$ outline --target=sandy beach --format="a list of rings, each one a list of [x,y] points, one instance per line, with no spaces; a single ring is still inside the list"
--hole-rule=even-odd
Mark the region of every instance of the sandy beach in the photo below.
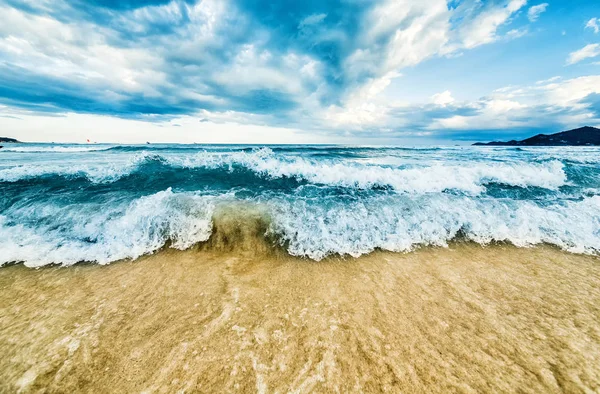
[[[378,252],[356,259],[331,258],[317,263],[272,252],[215,252],[195,248],[185,251],[166,250],[134,261],[123,261],[104,266],[90,264],[33,269],[16,264],[0,269],[0,390],[4,392],[336,392],[570,392],[597,392],[600,388],[600,263],[599,258],[566,253],[552,247],[518,248],[502,245],[486,247],[462,243],[446,248],[427,248],[404,254]]]
[[[0,394],[195,393],[224,394],[401,393],[600,394],[600,0],[344,0],[316,1],[213,0],[0,0]]]

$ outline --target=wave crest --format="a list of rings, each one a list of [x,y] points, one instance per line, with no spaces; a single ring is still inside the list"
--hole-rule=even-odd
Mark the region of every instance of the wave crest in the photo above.
[[[81,261],[94,261],[101,264],[151,253],[167,245],[177,249],[186,249],[198,244],[207,250],[264,253],[281,249],[292,255],[320,260],[332,254],[358,256],[380,249],[401,252],[409,251],[418,246],[447,246],[448,242],[459,237],[484,245],[493,242],[509,242],[519,246],[547,243],[577,253],[597,253],[600,249],[600,196],[542,207],[530,201],[503,201],[492,199],[474,199],[464,196],[439,194],[434,196],[377,196],[362,200],[349,201],[343,197],[332,197],[320,200],[277,198],[268,200],[238,201],[231,195],[208,196],[189,193],[177,193],[167,190],[137,199],[130,203],[98,204],[80,204],[63,207],[55,205],[28,205],[7,210],[0,217],[0,264],[23,260],[28,266],[40,266],[53,263],[68,265]]]
[[[437,193],[449,190],[455,190],[475,195],[484,192],[487,184],[495,183],[518,187],[537,187],[554,190],[568,183],[563,164],[558,159],[543,162],[489,163],[473,162],[468,165],[448,164],[444,165],[438,164],[416,168],[398,168],[345,161],[325,160],[314,160],[296,157],[281,157],[276,155],[268,148],[247,152],[218,153],[203,152],[190,156],[167,156],[146,152],[139,153],[120,163],[108,163],[101,165],[85,165],[19,166],[0,169],[0,182],[16,182],[21,180],[54,175],[66,177],[84,177],[95,183],[109,183],[137,173],[143,173],[147,164],[158,163],[166,169],[173,168],[192,172],[197,169],[231,171],[237,168],[243,168],[264,179],[275,179],[288,178],[319,185],[359,189],[388,188],[401,193]],[[157,171],[148,171],[154,175]]]
[[[92,261],[103,264],[122,259],[133,258],[156,251],[167,243],[174,248],[183,250],[208,239],[212,229],[213,198],[184,194],[176,194],[170,189],[155,194],[140,198],[127,205],[119,204],[112,206],[105,204],[104,209],[100,209],[96,204],[80,204],[76,207],[62,207],[50,204],[42,207],[28,205],[10,213],[13,218],[18,216],[19,222],[13,222],[6,216],[0,214],[0,241],[4,247],[0,250],[0,263],[22,261],[32,267],[55,263],[69,265],[82,261]]]

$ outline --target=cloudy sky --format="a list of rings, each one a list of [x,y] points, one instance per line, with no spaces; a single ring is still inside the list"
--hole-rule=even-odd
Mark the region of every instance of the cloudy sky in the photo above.
[[[30,141],[169,142],[445,144],[518,137],[585,125],[600,126],[600,2],[593,0],[317,0],[291,1],[231,0],[0,0],[0,134]]]

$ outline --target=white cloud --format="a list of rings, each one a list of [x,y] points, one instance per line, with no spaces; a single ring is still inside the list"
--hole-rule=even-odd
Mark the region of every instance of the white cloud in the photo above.
[[[524,36],[528,34],[529,31],[526,29],[512,29],[505,34],[505,39],[507,40],[511,40],[519,38]]]
[[[581,49],[571,53],[570,54],[567,60],[567,65],[572,65],[582,61],[583,60],[596,57],[600,55],[600,44],[589,44]]]
[[[364,18],[360,27],[362,31],[358,36],[357,47],[344,62],[345,73],[351,79],[359,79],[365,75],[376,78],[405,67],[415,65],[430,57],[439,53],[448,40],[449,22],[450,13],[445,0],[404,1],[386,0],[374,7]]]
[[[526,5],[527,0],[511,0],[502,7],[492,7],[483,11],[470,21],[460,28],[460,35],[462,39],[462,46],[468,49],[492,42],[498,39],[497,31],[500,26],[508,22],[510,17]]]
[[[529,8],[528,13],[528,18],[531,22],[535,22],[543,12],[545,12],[549,4],[547,3],[541,3],[543,4],[536,5]]]
[[[534,101],[540,97],[547,102],[551,104],[563,107],[576,108],[582,108],[583,104],[579,103],[579,101],[591,94],[595,94],[600,93],[600,75],[589,75],[570,79],[559,82],[553,82],[531,90]]]
[[[322,113],[313,113],[316,117],[317,121],[324,120],[325,124],[320,126],[351,127],[358,130],[364,127],[383,126],[387,117],[388,106],[379,100],[377,96],[387,88],[393,79],[400,75],[392,72],[379,78],[375,78],[364,84],[359,88],[351,92],[345,100],[342,106],[333,105],[328,108]]]
[[[389,103],[377,99],[377,95],[384,90],[403,68],[415,65],[435,56],[450,56],[464,49],[468,49],[493,42],[503,38],[515,39],[526,34],[528,30],[514,29],[502,36],[496,32],[502,26],[509,23],[512,16],[526,5],[527,0],[508,0],[500,6],[493,5],[482,9],[480,5],[470,9],[458,8],[449,10],[446,0],[401,1],[393,0],[385,0],[366,16],[358,48],[345,60],[344,69],[349,79],[357,79],[362,75],[368,74],[373,76],[349,92],[339,105],[330,106],[325,113],[325,119],[341,127],[352,127],[358,130],[384,125],[388,118]],[[385,36],[392,37],[384,47],[379,44]],[[451,96],[444,93],[436,100],[449,100]],[[454,18],[459,19],[458,26],[451,26]],[[373,95],[373,86],[379,87]]]
[[[33,116],[25,112],[11,112],[10,108],[0,108],[0,124],[0,128],[12,131],[14,136],[24,140],[73,141],[74,135],[83,140],[89,138],[100,141],[141,142],[148,141],[270,143],[288,142],[303,143],[353,141],[388,135],[392,138],[415,136],[434,138],[441,131],[480,130],[520,128],[537,128],[561,124],[567,127],[589,124],[600,124],[600,120],[584,100],[590,94],[600,94],[600,74],[565,80],[553,78],[527,86],[511,86],[496,90],[487,96],[471,102],[457,102],[448,90],[430,97],[430,103],[406,104],[378,101],[375,96],[371,101],[357,101],[351,111],[338,107],[333,107],[322,113],[311,114],[306,123],[291,127],[272,127],[270,115],[257,115],[231,111],[219,112],[200,111],[196,116],[183,116],[167,122],[154,123],[135,120],[127,120],[103,116],[70,114],[60,117]],[[385,80],[374,82],[360,94],[375,94],[385,86]],[[430,110],[433,115],[425,115]]]
[[[107,43],[116,36],[111,31],[86,22],[74,23],[64,23],[52,18],[26,14],[15,9],[0,7],[0,12],[3,16],[3,22],[0,26],[0,56],[5,62],[42,75],[56,77],[86,86],[102,86],[104,91],[139,92],[152,96],[157,94],[155,88],[165,82],[165,76],[159,69],[164,60],[144,50],[133,48],[116,48]]]
[[[431,98],[432,103],[437,104],[435,105],[445,106],[454,102],[455,100],[452,96],[451,92],[448,90],[445,91],[434,95]]]
[[[507,87],[499,89],[488,96],[471,103],[463,103],[462,106],[476,109],[476,113],[471,116],[464,116],[456,115],[448,118],[434,119],[427,128],[432,130],[447,129],[474,130],[497,129],[506,129],[518,127],[528,127],[533,128],[551,124],[562,124],[566,126],[579,126],[583,124],[600,122],[593,110],[581,100],[592,94],[600,94],[600,74],[564,80],[553,78],[546,81],[540,81],[533,86]]]
[[[589,20],[586,25],[585,28],[589,28],[594,30],[594,33],[600,33],[600,19],[594,17]]]
[[[356,38],[336,25],[328,29],[327,23],[335,20],[335,14],[316,13],[295,21],[293,27],[307,32],[319,29],[317,40],[343,42],[339,63],[333,66],[323,57],[295,42],[283,49],[280,44],[279,30],[252,23],[252,15],[246,15],[231,2],[205,0],[193,5],[174,0],[163,5],[140,7],[115,17],[115,24],[96,25],[90,20],[65,20],[0,6],[4,19],[0,27],[0,59],[35,73],[68,80],[83,88],[117,97],[131,93],[140,93],[133,98],[164,97],[177,108],[177,99],[189,99],[192,113],[203,108],[213,108],[200,114],[214,124],[249,124],[266,126],[286,123],[306,129],[321,130],[368,131],[376,128],[387,129],[411,124],[411,118],[398,116],[396,112],[429,106],[441,111],[450,111],[458,105],[449,90],[431,96],[431,102],[409,105],[390,102],[381,95],[403,69],[437,56],[457,55],[464,50],[501,40],[518,38],[528,31],[517,28],[500,33],[526,5],[526,0],[464,1],[457,7],[449,7],[449,0],[381,0],[372,4],[356,23]],[[251,93],[263,90],[281,94],[282,102],[296,102],[299,106],[282,115],[275,110],[252,113],[253,108],[234,100],[250,101]],[[521,110],[520,103],[507,98],[467,104],[500,117],[508,112]],[[440,121],[442,125],[466,123],[472,117],[461,114]],[[155,34],[152,29],[163,22],[171,29],[168,34]],[[133,36],[124,43],[120,34],[124,31]],[[50,11],[51,0],[40,0]],[[211,104],[196,109],[195,102]],[[343,81],[343,87],[337,85],[330,80]]]
[[[321,14],[314,14],[309,16],[305,18],[300,22],[299,27],[300,29],[306,26],[309,26],[321,23],[327,16],[327,14],[323,13],[319,13]]]
[[[537,81],[536,84],[536,85],[549,84],[549,83],[558,81],[562,79],[562,77],[560,76],[556,76],[549,78],[549,79]]]
[[[449,118],[445,118],[436,120],[433,124],[436,129],[467,129],[469,125],[469,121],[468,117],[456,115]]]
[[[312,60],[308,57],[293,63],[289,69],[279,61],[285,58],[277,57],[275,60],[272,53],[267,50],[261,50],[250,44],[242,47],[241,50],[234,59],[232,63],[219,70],[215,70],[213,80],[235,94],[245,94],[254,90],[263,89],[270,89],[276,91],[288,93],[292,95],[305,94],[302,82],[302,74],[297,72],[304,66]],[[297,78],[289,78],[293,73],[297,73]]]
[[[526,86],[507,86],[477,100],[466,102],[456,101],[448,90],[434,95],[426,103],[408,103],[386,102],[375,99],[362,102],[361,106],[355,106],[346,110],[339,107],[331,107],[326,115],[327,125],[335,129],[342,127],[348,133],[366,136],[377,130],[374,136],[380,135],[384,131],[402,136],[409,132],[430,131],[434,138],[440,131],[496,130],[516,128],[527,128],[554,127],[559,124],[565,127],[578,126],[585,124],[600,124],[600,118],[585,100],[589,95],[600,94],[600,74],[563,80],[558,76]]]

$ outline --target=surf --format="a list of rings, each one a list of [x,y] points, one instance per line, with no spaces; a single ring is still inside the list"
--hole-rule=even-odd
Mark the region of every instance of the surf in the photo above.
[[[507,242],[522,248],[547,243],[573,253],[597,254],[600,249],[600,166],[570,160],[575,155],[571,149],[534,150],[453,148],[413,149],[358,147],[325,147],[185,146],[139,146],[133,151],[113,148],[93,151],[75,151],[67,144],[64,151],[4,152],[0,164],[0,264],[19,262],[35,267],[52,264],[71,265],[84,261],[105,264],[125,259],[133,259],[165,249],[250,250],[278,253],[319,261],[335,255],[355,258],[381,250],[404,253],[427,247],[444,247],[460,239],[484,245]],[[585,148],[588,156],[593,149]]]

